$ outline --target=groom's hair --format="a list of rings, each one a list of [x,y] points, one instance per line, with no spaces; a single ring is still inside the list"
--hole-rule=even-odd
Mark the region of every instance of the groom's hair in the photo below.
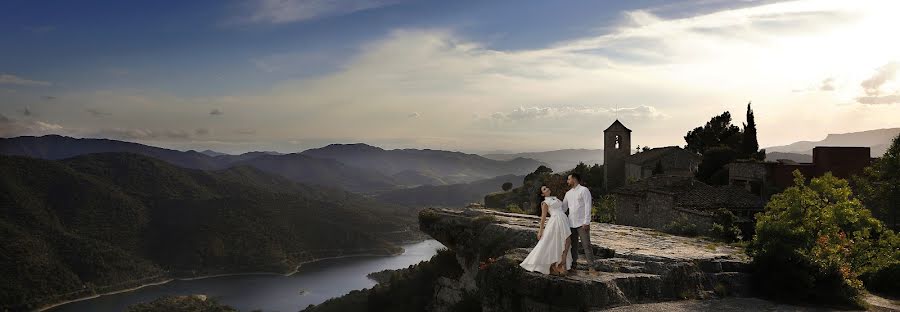
[[[571,173],[570,176],[578,182],[580,183],[582,182],[582,178],[581,178],[580,174],[576,173]]]

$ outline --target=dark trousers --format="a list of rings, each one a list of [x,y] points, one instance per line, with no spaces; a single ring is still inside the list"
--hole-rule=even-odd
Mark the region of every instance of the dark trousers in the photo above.
[[[593,267],[593,250],[590,241],[589,226],[584,228],[580,227],[576,228],[571,228],[570,243],[570,248],[572,255],[572,269],[575,269],[578,256],[578,252],[579,240],[581,243],[581,247],[583,248],[589,269]]]

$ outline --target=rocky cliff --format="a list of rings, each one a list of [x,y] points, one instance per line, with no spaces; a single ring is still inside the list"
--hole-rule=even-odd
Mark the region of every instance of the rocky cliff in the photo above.
[[[742,249],[702,239],[674,236],[648,229],[617,225],[593,223],[591,237],[596,260],[593,267],[601,272],[597,277],[582,272],[564,278],[528,272],[518,266],[535,243],[539,219],[533,216],[503,213],[487,210],[458,210],[426,209],[419,214],[420,229],[455,251],[464,273],[456,280],[444,279],[435,285],[435,306],[452,306],[455,300],[472,295],[479,297],[483,311],[589,311],[641,303],[746,295],[748,291],[748,261]],[[584,270],[587,264],[581,257],[578,264],[579,269]]]

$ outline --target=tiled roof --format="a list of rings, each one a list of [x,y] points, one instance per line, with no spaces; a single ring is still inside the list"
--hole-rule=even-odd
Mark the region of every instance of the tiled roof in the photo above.
[[[631,155],[625,158],[625,161],[629,163],[643,165],[649,165],[652,161],[653,163],[664,156],[674,153],[679,153],[680,156],[691,158],[699,161],[700,157],[693,153],[685,150],[677,146],[670,146],[666,147],[655,148]]]
[[[615,189],[612,193],[633,194],[642,194],[648,191],[652,191],[668,193],[685,192],[695,187],[694,184],[701,184],[703,183],[691,177],[672,175],[657,175],[639,180],[620,187]]]
[[[612,130],[624,130],[628,132],[632,132],[631,130],[626,127],[617,119],[605,130],[603,131],[606,132]]]
[[[676,206],[698,210],[706,210],[722,208],[737,209],[762,209],[765,205],[765,201],[757,196],[740,187],[728,185],[722,186],[711,186],[701,183],[699,183],[703,186],[694,188],[688,192],[680,194],[676,197]]]
[[[650,191],[660,193],[671,194],[675,199],[675,206],[697,210],[706,210],[722,208],[735,209],[762,209],[765,204],[764,200],[748,192],[744,189],[736,186],[711,186],[691,177],[664,175],[657,175],[640,180],[616,189],[612,193],[627,195],[643,195]]]

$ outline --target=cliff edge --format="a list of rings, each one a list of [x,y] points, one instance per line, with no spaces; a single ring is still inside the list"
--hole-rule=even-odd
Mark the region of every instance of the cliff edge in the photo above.
[[[596,259],[593,267],[601,272],[597,277],[581,272],[564,278],[525,271],[518,266],[537,241],[538,217],[475,209],[460,210],[426,209],[419,214],[420,229],[456,252],[457,258],[465,273],[455,281],[443,280],[435,291],[437,300],[444,301],[440,306],[450,306],[455,298],[461,298],[466,293],[478,293],[483,311],[588,311],[644,303],[749,295],[749,260],[741,248],[703,239],[675,236],[649,229],[611,224],[591,223],[592,252]],[[578,268],[585,271],[587,263],[580,257]]]

